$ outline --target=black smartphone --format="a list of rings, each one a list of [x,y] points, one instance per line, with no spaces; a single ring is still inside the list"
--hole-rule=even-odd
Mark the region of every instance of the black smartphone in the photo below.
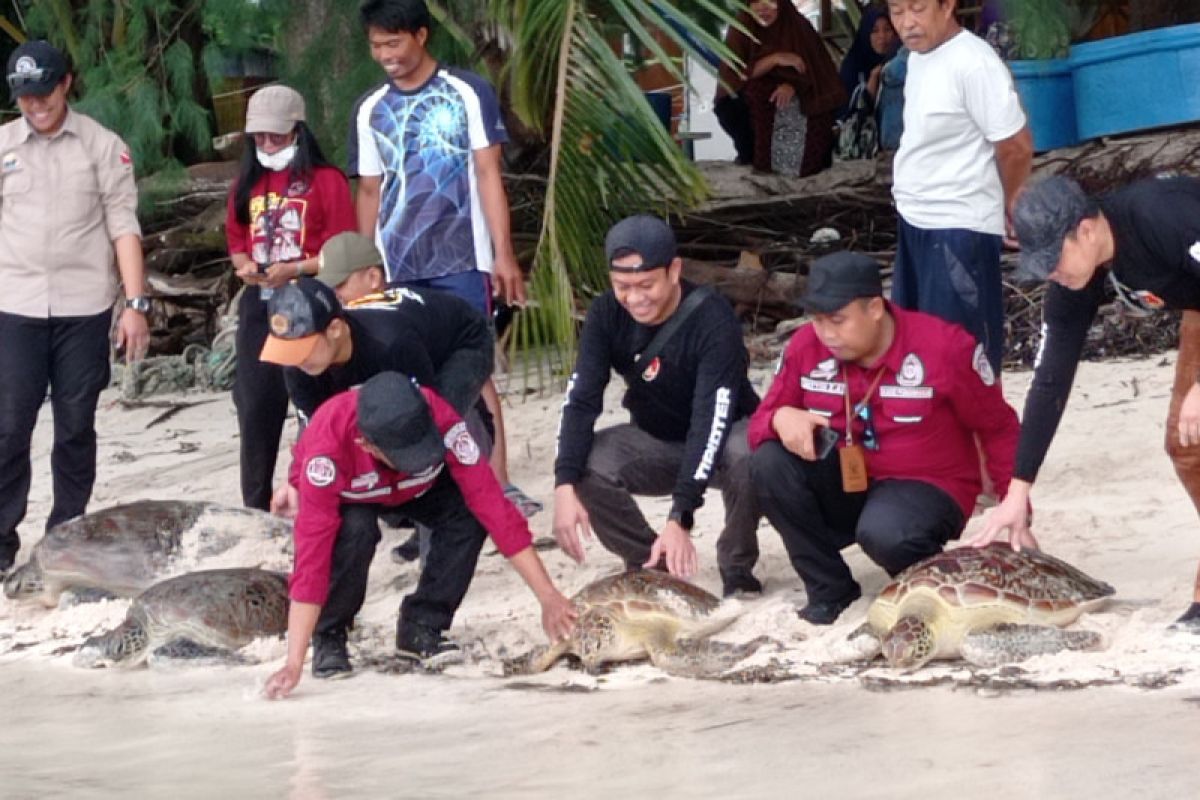
[[[834,449],[840,437],[838,432],[829,427],[821,426],[817,426],[813,431],[816,460],[822,460],[828,456],[830,452]]]

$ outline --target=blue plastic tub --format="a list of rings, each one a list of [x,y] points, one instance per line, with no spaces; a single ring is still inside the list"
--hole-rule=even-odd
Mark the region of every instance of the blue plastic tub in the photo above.
[[[1076,111],[1071,62],[1067,59],[1015,61],[1009,63],[1017,90],[1028,116],[1035,150],[1039,152],[1078,144],[1079,138],[1076,127]]]
[[[1073,69],[1078,134],[1085,139],[1200,120],[1200,23],[1131,34],[1079,45],[1072,47],[1070,61]]]

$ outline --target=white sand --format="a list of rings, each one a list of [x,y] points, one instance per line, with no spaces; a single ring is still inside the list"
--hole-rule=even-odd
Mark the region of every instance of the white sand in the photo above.
[[[1187,605],[1200,549],[1199,522],[1160,445],[1174,356],[1082,366],[1068,413],[1035,490],[1036,532],[1044,548],[1117,587],[1116,600],[1079,623],[1104,634],[1108,646],[1101,652],[1042,657],[1013,668],[981,670],[950,662],[904,676],[881,666],[835,663],[869,602],[862,599],[832,628],[818,630],[796,619],[793,608],[804,598],[778,538],[764,523],[759,574],[768,589],[720,639],[742,642],[763,633],[779,641],[746,663],[795,680],[765,686],[670,679],[646,664],[623,667],[598,678],[561,666],[534,678],[500,678],[500,659],[521,653],[541,640],[536,602],[489,545],[452,633],[467,649],[468,662],[441,675],[387,675],[366,666],[347,682],[317,682],[307,675],[292,699],[276,704],[259,699],[258,688],[283,657],[283,642],[266,640],[247,649],[259,666],[172,671],[82,671],[71,666],[71,650],[87,636],[121,620],[126,601],[49,610],[0,598],[0,797],[137,795],[338,797],[343,795],[457,797],[480,791],[490,796],[752,796],[958,797],[966,779],[977,797],[1196,797],[1200,779],[1193,766],[1200,749],[1200,640],[1163,632]],[[147,430],[162,408],[125,409],[106,393],[100,415],[99,478],[92,509],[146,497],[238,502],[236,426],[228,395],[188,396],[183,401],[206,400]],[[513,477],[549,507],[532,521],[536,535],[549,537],[553,448],[559,398],[510,402],[507,413]],[[416,581],[416,567],[393,565],[386,552],[399,538],[385,534],[352,648],[360,664],[383,660],[391,647],[398,602]],[[49,408],[35,433],[35,474],[21,560],[38,537],[49,506]],[[620,566],[594,542],[581,568],[556,551],[542,552],[553,577],[568,593]],[[713,548],[722,510],[716,492],[698,515],[702,587],[719,591]],[[185,552],[187,566],[281,565],[278,545],[257,541],[213,559]],[[887,578],[854,548],[847,555],[869,598]],[[1019,409],[1028,374],[1007,377],[1009,395]],[[666,499],[645,503],[653,522],[665,516]],[[606,420],[622,419],[614,394]]]

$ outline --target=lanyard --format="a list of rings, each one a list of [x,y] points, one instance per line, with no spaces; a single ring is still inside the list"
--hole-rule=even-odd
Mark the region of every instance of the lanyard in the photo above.
[[[845,406],[846,422],[845,441],[847,446],[853,446],[852,425],[856,416],[868,403],[871,397],[881,380],[884,369],[883,365],[878,369],[861,401],[854,405],[852,413],[850,395],[850,387],[847,369],[843,366],[842,375],[845,386]]]

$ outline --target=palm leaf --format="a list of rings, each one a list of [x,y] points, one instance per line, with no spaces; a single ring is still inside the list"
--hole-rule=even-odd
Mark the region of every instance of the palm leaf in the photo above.
[[[633,212],[673,214],[700,204],[709,192],[703,178],[658,119],[612,45],[625,32],[650,53],[683,85],[687,82],[680,58],[671,58],[655,34],[664,34],[688,55],[697,52],[689,40],[663,21],[668,14],[695,40],[732,62],[733,57],[718,39],[668,0],[517,0],[496,11],[511,13],[515,45],[509,74],[514,110],[524,123],[545,134],[550,143],[550,167],[542,228],[530,287],[531,307],[517,317],[512,343],[525,380],[543,386],[564,379],[572,363],[576,340],[576,310],[609,285],[602,247],[605,232],[617,220]],[[728,24],[736,4],[707,0],[691,2]]]

